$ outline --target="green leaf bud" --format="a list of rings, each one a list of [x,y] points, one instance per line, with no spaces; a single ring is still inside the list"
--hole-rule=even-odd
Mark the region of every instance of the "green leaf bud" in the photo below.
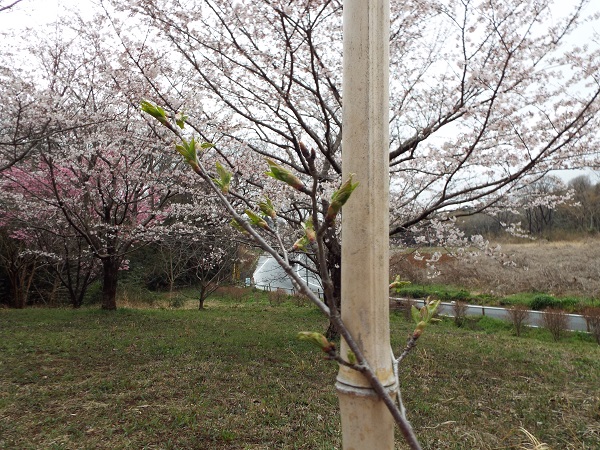
[[[216,168],[219,178],[217,179],[213,179],[213,182],[218,186],[219,186],[223,194],[227,194],[229,191],[229,187],[232,176],[230,172],[229,172],[218,162],[216,162]]]
[[[306,251],[306,248],[309,242],[308,238],[305,236],[303,236],[297,240],[293,245],[292,249],[295,251]]]
[[[189,164],[193,165],[198,163],[197,154],[197,145],[194,138],[193,136],[189,142],[182,138],[182,143],[175,146],[177,150]]]
[[[237,230],[243,233],[247,233],[247,230],[242,227],[238,222],[237,220],[233,219],[230,221],[230,225]]]
[[[266,221],[252,211],[246,208],[245,213],[248,217],[253,225],[255,225],[267,230],[269,230],[270,229]]]
[[[274,206],[272,202],[269,198],[265,198],[265,200],[260,202],[259,203],[258,205],[261,211],[266,216],[275,219],[277,214],[274,208]]]
[[[140,105],[142,110],[156,119],[162,124],[170,128],[170,124],[166,114],[165,110],[159,106],[155,105],[147,100],[143,100]]]
[[[419,309],[417,309],[413,304],[411,307],[411,315],[413,320],[417,325],[420,321],[421,323],[421,315]]]
[[[390,289],[393,289],[398,290],[405,286],[409,285],[412,283],[409,281],[405,281],[401,280],[399,275],[396,275],[395,279],[394,280],[389,286]]]
[[[186,120],[187,120],[188,117],[183,113],[182,112],[175,114],[175,121],[178,126],[182,129],[184,129]]]
[[[328,353],[335,350],[335,344],[327,340],[325,336],[319,333],[315,332],[299,332],[297,336],[299,340],[304,340],[312,343],[320,348],[323,352]]]
[[[297,190],[302,192],[306,192],[306,189],[302,181],[288,170],[273,161],[267,158],[266,160],[271,170],[265,174],[280,181],[284,182],[292,187]]]
[[[316,233],[313,225],[312,218],[308,218],[302,225],[304,229],[307,238],[309,242],[314,243],[316,240]]]

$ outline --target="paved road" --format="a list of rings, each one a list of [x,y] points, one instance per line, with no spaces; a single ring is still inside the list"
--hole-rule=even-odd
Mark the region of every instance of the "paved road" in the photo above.
[[[295,291],[293,284],[289,278],[274,259],[268,255],[259,256],[257,267],[253,275],[255,287],[265,290],[270,290],[283,289],[291,293]],[[510,321],[506,308],[485,306],[468,305],[467,315],[476,316],[484,315],[489,317]],[[320,295],[322,294],[322,288],[319,279],[314,276],[311,272],[300,266],[295,266],[296,272],[308,283],[311,290]],[[587,331],[585,319],[579,315],[569,314],[569,323],[568,328],[572,331]],[[529,322],[530,326],[539,327],[543,327],[543,312],[539,311],[530,311],[530,315]],[[454,313],[452,303],[446,303],[442,302],[439,310],[440,314],[452,317]],[[391,297],[390,300],[401,301],[404,299]],[[416,300],[419,305],[423,306],[424,300]]]

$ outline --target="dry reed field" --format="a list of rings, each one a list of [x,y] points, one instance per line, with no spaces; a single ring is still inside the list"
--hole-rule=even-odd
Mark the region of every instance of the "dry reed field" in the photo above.
[[[489,293],[500,296],[524,292],[542,292],[560,296],[572,295],[594,298],[600,297],[600,239],[589,239],[580,241],[550,242],[543,240],[520,243],[500,244],[499,250],[494,252],[493,256],[487,256],[483,254],[454,257],[448,255],[446,250],[440,250],[444,253],[435,268],[441,273],[434,278],[428,278],[431,272],[426,265],[427,255],[432,252],[427,249],[420,249],[421,255],[426,255],[424,260],[416,260],[413,252],[400,251],[394,254],[390,263],[392,273],[398,274],[414,283],[432,283],[457,285],[484,293]]]

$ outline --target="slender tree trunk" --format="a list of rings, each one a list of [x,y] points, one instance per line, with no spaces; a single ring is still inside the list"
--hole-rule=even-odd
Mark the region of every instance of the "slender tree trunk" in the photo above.
[[[116,296],[118,279],[119,259],[114,257],[110,257],[102,260],[103,268],[103,280],[102,303],[102,309],[109,310],[117,310],[116,300]]]
[[[9,279],[11,294],[11,306],[18,309],[23,309],[26,305],[29,292],[37,266],[35,263],[20,266],[12,265],[7,271]]]
[[[208,290],[204,284],[202,284],[200,288],[199,305],[199,310],[202,310],[206,308],[204,308],[204,304],[207,294]]]
[[[341,247],[338,239],[334,236],[330,236],[327,246],[328,251],[327,258],[327,262],[334,288],[334,294],[332,299],[326,299],[326,303],[330,305],[335,304],[339,312],[341,308]],[[338,339],[339,333],[330,321],[326,333],[326,337],[330,340]]]
[[[10,298],[11,306],[18,309],[22,309],[25,307],[26,299],[21,284],[18,279],[18,275],[13,274],[9,272],[9,278],[11,294]]]

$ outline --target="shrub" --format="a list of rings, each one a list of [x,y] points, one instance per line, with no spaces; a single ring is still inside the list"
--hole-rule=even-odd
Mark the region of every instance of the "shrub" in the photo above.
[[[465,322],[468,306],[465,302],[461,301],[455,301],[452,306],[454,315],[454,322],[457,327],[462,327]]]
[[[295,293],[287,297],[291,300],[299,307],[309,305],[311,305],[311,303],[307,296],[303,294],[299,293]]]
[[[559,303],[557,299],[549,295],[544,294],[540,294],[535,296],[532,300],[530,305],[531,309],[540,311],[549,308],[553,308],[557,307]]]
[[[410,285],[401,288],[396,291],[397,295],[400,295],[411,298],[424,298],[431,293],[425,287],[419,286]]]
[[[507,309],[508,315],[515,329],[516,335],[520,336],[522,331],[527,324],[530,314],[528,308],[524,305],[514,305]]]
[[[458,291],[450,291],[445,293],[441,295],[443,301],[444,300],[453,300],[458,302],[468,300],[473,297],[471,296],[470,292],[463,289],[462,289]]]
[[[240,301],[247,297],[251,291],[251,289],[243,287],[233,286],[220,286],[215,293],[222,297],[228,297],[233,300]]]
[[[600,344],[600,307],[588,307],[583,311],[583,315],[586,321],[587,330],[595,339],[598,344]]]
[[[547,308],[559,308],[564,310],[573,311],[577,306],[581,302],[577,299],[572,297],[556,298],[546,294],[539,294],[534,296],[532,300],[530,305],[531,309],[538,310],[543,310]]]
[[[132,306],[153,306],[155,302],[160,296],[160,295],[147,289],[146,287],[135,283],[121,283],[121,284],[117,292],[117,303]]]
[[[580,303],[581,303],[579,299],[571,297],[563,297],[565,298],[558,299],[558,305],[560,308],[569,312],[573,312]]]
[[[184,296],[180,295],[175,295],[170,299],[169,304],[170,307],[175,309],[183,307],[185,305],[186,299]]]
[[[567,330],[569,318],[566,312],[562,310],[558,309],[549,309],[544,311],[543,320],[544,325],[550,332],[554,340],[558,341],[563,333]]]
[[[278,288],[274,291],[269,291],[268,296],[269,304],[272,306],[279,306],[285,302],[288,298],[289,297],[287,293],[284,289]]]

